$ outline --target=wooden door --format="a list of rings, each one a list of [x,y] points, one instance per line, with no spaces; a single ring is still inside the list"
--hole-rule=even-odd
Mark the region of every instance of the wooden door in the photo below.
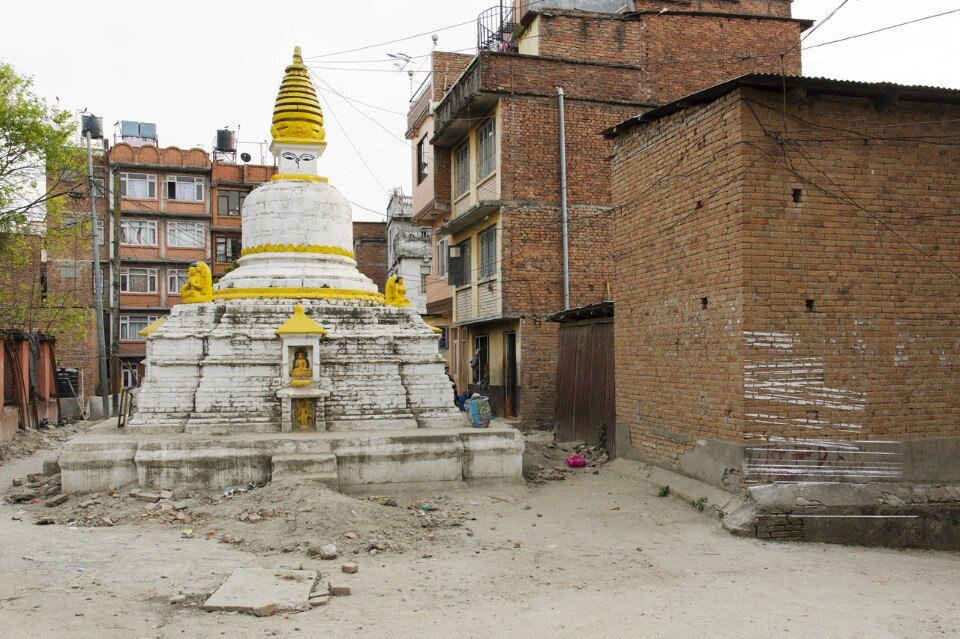
[[[603,423],[606,430],[607,449],[613,454],[615,443],[615,399],[613,345],[613,319],[605,318],[600,320],[593,320],[562,325],[559,331],[556,413],[556,436],[559,441],[582,441],[589,445],[595,444],[599,424]]]

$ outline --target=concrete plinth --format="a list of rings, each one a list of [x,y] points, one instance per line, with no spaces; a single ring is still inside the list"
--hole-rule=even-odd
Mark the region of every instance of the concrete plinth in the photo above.
[[[78,436],[67,443],[60,458],[64,493],[102,491],[109,487],[135,483],[143,487],[216,489],[249,482],[264,483],[284,478],[318,482],[347,492],[364,486],[400,484],[437,484],[458,485],[475,480],[496,479],[515,482],[521,479],[523,443],[518,431],[498,424],[487,429],[474,428],[272,433],[247,433],[216,437],[183,434],[161,435],[96,431]]]

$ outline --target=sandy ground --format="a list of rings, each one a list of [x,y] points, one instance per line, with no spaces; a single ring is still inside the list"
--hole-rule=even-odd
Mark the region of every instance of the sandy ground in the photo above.
[[[333,496],[304,514],[300,488],[261,488],[262,501],[297,500],[293,515],[276,517],[275,529],[255,530],[234,516],[254,504],[257,492],[218,505],[210,496],[192,496],[190,512],[207,512],[188,525],[138,515],[140,507],[123,498],[111,504],[121,519],[112,527],[32,525],[42,507],[32,506],[19,522],[12,519],[19,507],[0,503],[0,637],[134,638],[139,637],[542,637],[856,637],[887,638],[960,636],[960,556],[948,553],[765,542],[733,538],[720,530],[717,520],[673,498],[660,498],[638,463],[617,461],[558,481],[393,496],[400,506],[390,507]],[[205,613],[193,605],[238,566],[311,568],[352,587],[352,596],[334,598],[329,605],[303,613],[264,618],[228,613]],[[306,546],[333,542],[361,565],[357,575],[340,575],[340,562],[309,558]],[[423,517],[405,505],[426,501],[457,515],[455,526],[421,526]],[[38,468],[45,452],[0,466],[0,487]],[[398,546],[370,556],[363,536],[392,534]],[[373,508],[389,509],[387,533],[378,532]],[[217,542],[222,531],[250,537],[238,546]],[[356,543],[337,535],[367,526]],[[188,601],[173,606],[168,599],[183,592]],[[196,529],[193,538],[183,538],[184,527]]]

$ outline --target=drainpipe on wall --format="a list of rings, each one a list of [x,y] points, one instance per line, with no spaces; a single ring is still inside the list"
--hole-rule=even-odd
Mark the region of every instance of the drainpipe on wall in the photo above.
[[[565,144],[565,123],[564,100],[564,91],[562,87],[557,87],[559,118],[560,173],[561,189],[561,223],[562,245],[563,293],[563,310],[569,310],[569,269],[567,191],[567,174]]]

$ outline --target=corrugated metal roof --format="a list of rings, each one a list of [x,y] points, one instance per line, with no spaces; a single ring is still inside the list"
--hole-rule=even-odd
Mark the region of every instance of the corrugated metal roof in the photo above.
[[[960,89],[917,85],[907,85],[885,82],[868,82],[804,76],[784,76],[777,74],[765,74],[755,73],[741,76],[689,95],[628,119],[603,131],[606,137],[616,137],[639,125],[652,122],[695,105],[711,102],[739,88],[752,88],[762,90],[780,91],[801,88],[810,93],[875,98],[895,96],[900,100],[960,104]]]

